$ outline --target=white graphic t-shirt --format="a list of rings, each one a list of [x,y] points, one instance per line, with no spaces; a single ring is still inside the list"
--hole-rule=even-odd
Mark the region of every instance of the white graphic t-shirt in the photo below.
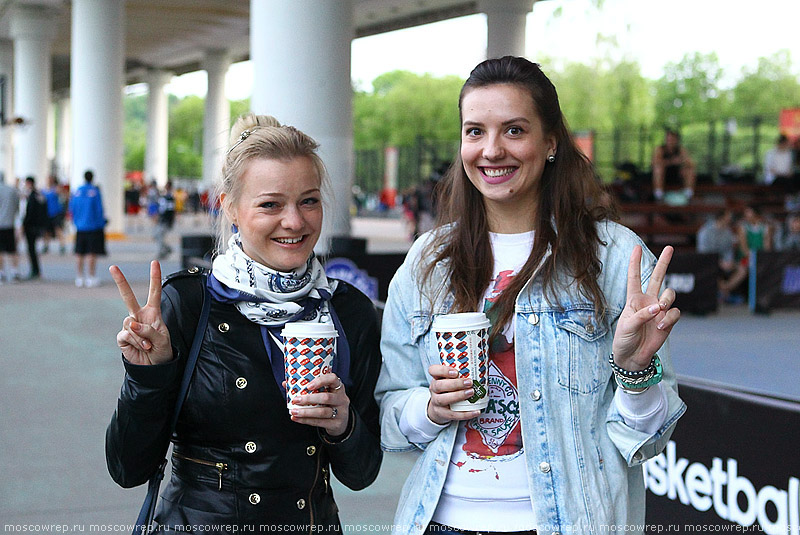
[[[490,347],[488,406],[477,418],[460,423],[447,477],[433,520],[456,528],[491,531],[517,531],[533,529],[537,524],[530,500],[521,431],[514,348],[514,325],[507,325],[502,336],[498,336]],[[492,318],[490,307],[512,280],[529,256],[533,243],[533,232],[518,234],[490,234],[495,262],[493,278],[484,297],[484,310]]]

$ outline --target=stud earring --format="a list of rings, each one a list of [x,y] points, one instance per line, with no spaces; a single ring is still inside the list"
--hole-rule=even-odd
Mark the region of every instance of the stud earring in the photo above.
[[[550,163],[554,163],[556,158],[554,154],[550,154],[547,158],[547,161]]]

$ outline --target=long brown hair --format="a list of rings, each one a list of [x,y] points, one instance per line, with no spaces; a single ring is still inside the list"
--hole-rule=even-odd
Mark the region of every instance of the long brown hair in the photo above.
[[[596,313],[602,315],[606,302],[597,281],[602,267],[598,255],[599,238],[595,223],[614,215],[613,202],[597,180],[591,163],[577,147],[568,129],[560,108],[556,89],[538,65],[523,58],[507,56],[499,59],[489,59],[476,66],[462,88],[459,100],[459,113],[465,95],[472,89],[500,84],[517,86],[530,94],[546,135],[556,138],[557,152],[555,162],[548,162],[535,186],[537,200],[534,244],[526,263],[494,304],[497,320],[492,329],[492,336],[496,336],[513,317],[516,297],[539,266],[547,301],[560,305],[555,287],[568,284],[576,286],[581,294],[593,302]],[[431,259],[422,272],[423,286],[431,288],[433,271],[437,264],[443,263],[449,276],[449,287],[436,290],[450,290],[455,298],[452,312],[476,311],[492,278],[494,262],[489,234],[489,228],[483,197],[466,176],[460,152],[439,186],[439,229],[427,245],[422,257]],[[440,295],[435,292],[428,297],[434,302]],[[551,254],[545,259],[548,248]]]

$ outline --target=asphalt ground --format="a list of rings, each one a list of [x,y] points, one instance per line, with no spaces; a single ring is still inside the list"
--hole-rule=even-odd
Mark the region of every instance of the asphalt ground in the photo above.
[[[74,257],[51,252],[41,257],[43,280],[0,286],[0,454],[0,533],[25,531],[124,532],[134,522],[146,489],[120,489],[107,474],[104,455],[104,432],[115,406],[124,371],[114,339],[126,311],[106,268],[113,263],[121,266],[139,299],[146,298],[149,260],[157,253],[146,224],[131,228],[127,239],[108,242],[109,255],[99,262],[98,272],[103,282],[99,288],[76,288],[74,284]],[[671,334],[672,354],[678,374],[785,397],[798,398],[797,378],[800,374],[800,311],[774,312],[767,316],[751,315],[745,305],[724,307],[716,314],[700,317],[685,315]],[[343,523],[354,531],[388,531],[402,484],[414,460],[414,454],[387,454],[378,480],[369,488],[356,494],[334,483]],[[402,250],[408,246],[405,229],[396,219],[353,220],[354,234],[369,238],[369,251],[380,252]],[[169,238],[176,252],[162,263],[164,274],[179,269],[179,235],[208,229],[206,221],[185,219]]]

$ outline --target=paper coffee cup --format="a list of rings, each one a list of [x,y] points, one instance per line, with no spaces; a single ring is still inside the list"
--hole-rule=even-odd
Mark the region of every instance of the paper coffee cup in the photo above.
[[[437,316],[433,322],[432,329],[435,335],[441,363],[456,369],[461,379],[472,379],[475,394],[472,398],[451,404],[450,408],[454,411],[462,411],[483,410],[488,404],[488,338],[490,323],[484,312],[476,313],[460,313]]]
[[[281,332],[284,342],[284,357],[287,403],[289,409],[299,407],[291,403],[297,396],[312,393],[304,387],[314,379],[331,371],[336,348],[336,339],[338,334],[334,325],[327,323],[312,323],[294,322],[286,324]],[[312,407],[317,405],[303,405],[303,407]]]

